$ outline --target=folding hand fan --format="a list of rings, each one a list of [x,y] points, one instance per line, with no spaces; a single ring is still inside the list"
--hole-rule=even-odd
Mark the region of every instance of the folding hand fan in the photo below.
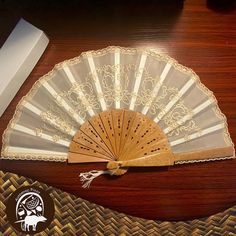
[[[108,162],[106,171],[94,171],[80,174],[85,187],[89,186],[92,179],[103,173],[108,173],[117,175],[124,174],[130,166],[159,166],[234,158],[234,147],[228,132],[226,119],[221,112],[213,95],[200,81],[197,75],[191,70],[179,64],[171,58],[149,50],[114,47],[110,47],[100,50],[87,52],[76,58],[60,63],[50,72],[41,78],[21,101],[17,107],[15,114],[4,134],[3,139],[2,158],[27,160],[67,161],[71,163],[94,162]]]

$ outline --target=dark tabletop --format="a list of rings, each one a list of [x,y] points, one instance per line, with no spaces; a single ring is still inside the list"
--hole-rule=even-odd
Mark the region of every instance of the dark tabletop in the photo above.
[[[236,13],[234,1],[224,1],[230,5],[226,6],[215,5],[217,1],[190,0],[186,1],[171,1],[171,5],[163,1],[91,1],[60,1],[6,1],[0,1],[0,46],[4,42],[18,20],[22,17],[46,32],[50,40],[48,48],[3,115],[0,119],[0,134],[2,134],[13,115],[18,102],[29,90],[37,79],[52,69],[55,64],[78,55],[84,51],[101,48],[112,45],[135,47],[146,46],[153,48],[162,53],[166,53],[188,67],[192,68],[200,77],[202,82],[215,94],[222,112],[227,116],[230,133],[233,141],[236,143]],[[90,189],[82,189],[78,176],[80,172],[84,172],[93,169],[104,169],[106,164],[73,164],[32,161],[18,161],[0,160],[1,170],[17,173],[46,183],[90,201],[121,212],[150,219],[183,220],[210,215],[230,207],[236,203],[236,160],[219,161],[210,163],[181,165],[167,168],[132,169],[122,177],[114,177],[102,176],[94,180]]]

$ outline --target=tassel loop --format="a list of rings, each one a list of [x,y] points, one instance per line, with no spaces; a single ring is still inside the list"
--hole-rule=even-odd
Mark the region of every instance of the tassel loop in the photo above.
[[[112,171],[108,170],[92,170],[92,171],[81,173],[80,172],[79,178],[80,176],[80,181],[81,181],[83,185],[81,186],[84,188],[89,188],[92,181],[97,177],[104,174],[108,174],[112,175]]]

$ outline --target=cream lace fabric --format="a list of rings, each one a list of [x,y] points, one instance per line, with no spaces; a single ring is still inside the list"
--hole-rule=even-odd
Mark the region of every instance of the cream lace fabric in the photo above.
[[[16,111],[3,136],[2,158],[17,159],[28,159],[52,161],[66,161],[70,143],[74,135],[83,123],[100,112],[114,108],[124,108],[140,112],[149,117],[159,124],[167,136],[173,152],[177,153],[233,146],[227,128],[226,118],[221,112],[213,95],[200,81],[197,75],[191,70],[179,64],[173,59],[165,55],[161,55],[151,50],[114,47],[109,47],[101,50],[85,52],[78,57],[63,62],[55,66],[53,70],[38,80],[28,94],[18,104]]]

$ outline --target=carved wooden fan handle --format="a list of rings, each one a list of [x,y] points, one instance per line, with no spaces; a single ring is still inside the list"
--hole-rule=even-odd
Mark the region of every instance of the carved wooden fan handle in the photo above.
[[[111,161],[107,164],[107,168],[111,170],[118,169],[124,167],[129,167],[148,166],[165,166],[174,165],[174,154],[170,152],[162,152],[162,153],[151,155],[145,156],[143,157],[130,160],[118,161]]]

